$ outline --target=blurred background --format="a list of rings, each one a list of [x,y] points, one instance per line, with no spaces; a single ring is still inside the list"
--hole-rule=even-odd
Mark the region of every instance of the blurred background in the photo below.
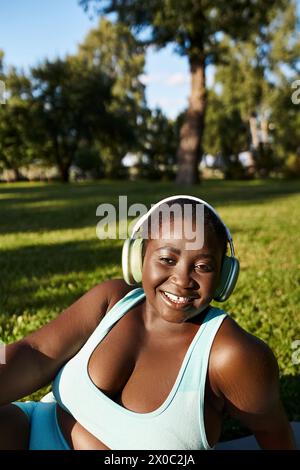
[[[266,341],[272,348],[279,362],[283,399],[291,420],[300,420],[300,243],[299,239],[300,169],[300,2],[295,0],[219,0],[213,1],[175,0],[118,0],[2,0],[0,8],[0,183],[0,337],[5,342],[16,340],[53,318],[96,283],[122,275],[120,263],[122,240],[99,240],[96,236],[96,207],[107,201],[117,206],[119,195],[128,195],[128,205],[139,202],[149,205],[168,195],[185,193],[197,196],[214,205],[232,232],[238,257],[241,263],[241,274],[234,295],[223,305],[244,328]],[[229,419],[223,430],[223,438],[236,437],[248,432]]]

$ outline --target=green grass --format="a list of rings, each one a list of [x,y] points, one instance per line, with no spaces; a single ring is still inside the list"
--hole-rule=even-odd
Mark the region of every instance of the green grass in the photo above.
[[[241,274],[234,294],[223,306],[244,328],[266,341],[274,351],[280,367],[283,400],[290,419],[300,420],[300,364],[292,364],[292,342],[300,339],[300,240],[299,236],[300,214],[300,182],[280,180],[273,181],[229,182],[217,180],[190,187],[177,187],[171,183],[110,181],[64,185],[58,184],[4,184],[0,186],[0,337],[5,342],[16,340],[50,320],[90,288],[103,280],[121,276],[120,260],[122,240],[99,240],[96,236],[96,225],[100,218],[96,216],[96,208],[100,203],[109,202],[118,205],[118,195],[128,195],[128,204],[139,202],[148,205],[169,195],[187,193],[203,198],[214,205],[229,227],[233,236],[236,252],[241,264]],[[225,427],[224,437],[236,436],[245,432],[231,420]],[[33,396],[39,399],[40,392]]]

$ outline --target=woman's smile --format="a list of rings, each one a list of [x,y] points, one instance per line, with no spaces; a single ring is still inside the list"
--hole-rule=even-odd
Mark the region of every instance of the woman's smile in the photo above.
[[[195,297],[188,297],[178,296],[167,291],[160,291],[160,293],[165,303],[169,306],[176,309],[181,309],[184,307],[192,305],[194,300],[195,300]]]

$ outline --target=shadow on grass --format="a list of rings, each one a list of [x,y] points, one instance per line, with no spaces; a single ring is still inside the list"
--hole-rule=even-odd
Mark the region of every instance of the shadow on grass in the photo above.
[[[121,246],[114,245],[109,241],[97,241],[77,241],[65,243],[59,243],[47,246],[29,246],[10,250],[0,251],[0,264],[5,275],[1,277],[0,284],[1,295],[0,302],[0,310],[8,315],[22,312],[27,309],[34,311],[39,308],[52,306],[65,307],[79,295],[83,294],[87,287],[87,277],[95,280],[95,284],[104,280],[107,274],[115,271],[114,266],[121,266]]]
[[[289,421],[300,421],[299,402],[300,404],[300,375],[294,376],[290,375],[280,377],[281,398],[288,417]],[[248,429],[240,424],[238,421],[226,415],[224,422],[221,436],[220,441],[225,441],[242,437],[248,436],[253,433]]]
[[[289,181],[283,180],[267,181],[240,182],[218,181],[204,181],[201,185],[183,186],[176,186],[172,183],[164,183],[148,181],[129,182],[117,181],[107,181],[96,183],[85,183],[65,185],[57,184],[30,186],[16,184],[12,187],[0,186],[0,214],[1,220],[0,233],[10,233],[36,231],[36,232],[77,228],[92,227],[100,220],[96,215],[96,208],[103,202],[114,204],[118,208],[118,195],[128,195],[128,205],[139,202],[146,204],[147,208],[153,203],[165,197],[175,194],[190,194],[208,201],[213,205],[224,206],[240,204],[261,204],[268,201],[300,192],[300,181],[296,180]]]

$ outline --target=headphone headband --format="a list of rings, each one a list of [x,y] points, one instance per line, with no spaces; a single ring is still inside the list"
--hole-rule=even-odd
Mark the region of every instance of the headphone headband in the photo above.
[[[199,198],[193,196],[185,195],[175,195],[177,196],[172,196],[165,198],[152,206],[150,210],[139,219],[134,226],[132,230],[132,233],[129,239],[133,239],[135,235],[143,224],[155,210],[158,207],[164,203],[168,202],[172,200],[181,199],[188,199],[202,204],[214,213],[223,226],[226,232],[228,241],[230,246],[231,256],[233,257],[235,256],[233,243],[231,234],[228,228],[223,221],[219,215],[213,207],[205,201]]]

